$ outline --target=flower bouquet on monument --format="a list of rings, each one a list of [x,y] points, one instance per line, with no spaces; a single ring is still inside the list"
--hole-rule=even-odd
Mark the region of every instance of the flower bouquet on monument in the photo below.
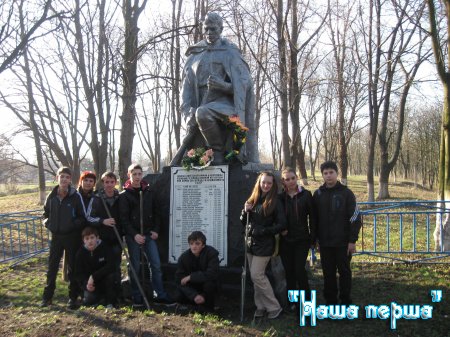
[[[209,166],[213,159],[213,154],[214,154],[212,149],[204,150],[206,149],[199,147],[201,148],[197,148],[189,150],[182,160],[182,166],[187,170],[194,169],[201,170]]]
[[[241,122],[238,115],[232,115],[226,119],[225,119],[224,123],[228,129],[231,129],[233,138],[232,150],[225,154],[225,159],[229,161],[234,157],[238,156],[243,145],[245,144],[246,140],[247,133],[249,129]]]

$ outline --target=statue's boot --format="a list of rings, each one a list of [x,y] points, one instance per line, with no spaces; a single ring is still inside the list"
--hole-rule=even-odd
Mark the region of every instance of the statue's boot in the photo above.
[[[214,159],[211,164],[215,166],[218,165],[222,165],[226,164],[223,151],[214,150],[213,148],[214,154]]]

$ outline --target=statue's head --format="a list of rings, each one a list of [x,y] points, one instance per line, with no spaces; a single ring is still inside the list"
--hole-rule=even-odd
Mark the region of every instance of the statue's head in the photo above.
[[[203,23],[204,32],[206,40],[208,44],[213,44],[219,39],[221,34],[223,30],[223,20],[221,16],[217,13],[213,12],[208,12],[205,17],[205,19]]]

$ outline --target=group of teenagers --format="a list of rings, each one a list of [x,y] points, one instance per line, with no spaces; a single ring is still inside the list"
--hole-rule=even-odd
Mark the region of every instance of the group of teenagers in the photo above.
[[[92,305],[102,303],[109,307],[117,306],[121,292],[121,269],[123,236],[128,248],[130,266],[138,276],[142,270],[142,254],[146,255],[150,268],[151,282],[154,292],[153,302],[169,306],[179,303],[189,303],[204,310],[213,311],[220,290],[219,273],[219,252],[213,247],[206,245],[206,236],[200,231],[193,231],[188,238],[189,248],[179,258],[175,275],[176,291],[172,297],[164,288],[157,242],[159,230],[158,212],[149,186],[143,179],[143,170],[139,164],[132,164],[128,169],[128,178],[120,194],[116,188],[117,178],[113,172],[106,172],[101,176],[102,188],[94,192],[97,177],[94,172],[86,171],[81,174],[78,189],[71,186],[72,174],[70,168],[62,167],[57,171],[58,184],[47,197],[44,207],[44,223],[52,235],[50,247],[46,285],[44,289],[41,306],[45,307],[52,304],[60,261],[65,251],[69,286],[68,308],[75,309],[81,304]],[[351,190],[339,182],[337,164],[327,160],[320,167],[324,183],[314,194],[298,184],[296,172],[288,167],[281,172],[282,193],[278,194],[277,180],[272,172],[262,172],[258,177],[254,187],[241,212],[241,221],[244,227],[246,252],[251,278],[254,288],[255,318],[264,317],[275,320],[283,311],[266,274],[266,268],[275,251],[278,239],[279,251],[285,272],[287,290],[305,290],[307,300],[310,294],[310,287],[305,266],[310,248],[319,249],[324,281],[324,298],[327,305],[342,304],[351,304],[351,275],[350,262],[357,241],[361,223],[355,197]],[[146,300],[139,281],[131,274],[131,299],[135,307],[142,306]],[[289,310],[297,310],[294,304]],[[336,271],[340,274],[338,283]]]
[[[117,177],[113,172],[106,172],[101,176],[102,188],[94,192],[97,178],[93,171],[85,171],[80,175],[78,190],[71,186],[72,173],[69,167],[58,168],[57,177],[58,184],[47,196],[44,207],[44,224],[51,233],[47,276],[42,298],[41,307],[51,306],[56,286],[56,279],[61,259],[64,253],[67,266],[69,297],[67,305],[69,309],[76,309],[80,304],[87,305],[103,304],[108,307],[116,307],[121,298],[121,268],[123,241],[124,236],[127,246],[130,268],[134,270],[136,276],[144,272],[145,264],[150,265],[151,285],[155,295],[153,302],[169,306],[177,303],[164,288],[159,254],[157,244],[159,225],[153,194],[147,182],[143,180],[143,170],[139,164],[132,164],[128,169],[128,178],[121,193],[116,189]],[[195,279],[208,274],[200,272],[184,276],[182,268],[183,254],[180,258],[180,268],[176,271],[180,288],[175,299],[183,300],[184,294],[192,295],[189,288],[196,289]],[[135,277],[131,277],[131,294],[133,306],[138,307],[143,306],[145,293]],[[193,232],[189,237],[190,247],[199,242],[205,246],[206,239],[202,232]],[[200,305],[207,302],[202,294],[198,293],[191,299]],[[217,272],[219,267],[218,252],[212,248],[203,251],[217,255]],[[142,253],[146,258],[142,264]],[[186,276],[191,277],[186,283]]]
[[[278,245],[278,250],[285,272],[286,290],[305,290],[305,300],[310,300],[310,289],[307,271],[305,267],[310,248],[319,249],[324,281],[324,298],[327,305],[348,305],[352,303],[351,294],[352,275],[350,265],[352,256],[356,251],[356,243],[361,225],[361,220],[353,191],[338,181],[338,167],[334,161],[326,161],[319,166],[324,182],[313,194],[298,183],[296,172],[291,168],[286,168],[281,172],[282,193],[278,194],[277,178],[270,172],[261,172],[251,194],[245,203],[241,215],[241,222],[246,227],[245,231],[249,268],[254,287],[255,318],[266,317],[271,320],[279,317],[283,309],[275,296],[270,282],[266,274],[266,268]],[[288,309],[299,312],[298,303],[292,304]],[[339,282],[335,273],[339,272]]]

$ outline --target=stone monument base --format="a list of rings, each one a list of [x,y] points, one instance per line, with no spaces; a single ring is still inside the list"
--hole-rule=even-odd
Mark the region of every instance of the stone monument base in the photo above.
[[[243,266],[244,242],[244,228],[239,219],[241,211],[245,202],[250,195],[260,171],[253,168],[249,170],[240,166],[229,166],[228,207],[228,262],[227,267],[234,268]],[[155,174],[147,175],[144,179],[150,183],[157,209],[159,214],[160,230],[158,241],[162,263],[168,263],[168,246],[170,203],[171,167],[164,167],[162,174]]]
[[[250,195],[260,171],[270,169],[270,165],[250,163],[243,167],[239,165],[229,165],[228,190],[228,226],[227,230],[228,242],[228,252],[227,259],[228,263],[226,267],[221,267],[221,271],[224,275],[223,282],[240,285],[240,276],[244,262],[244,227],[239,219],[241,211],[245,202]],[[170,273],[175,270],[176,264],[168,264],[169,238],[170,191],[171,185],[171,167],[164,167],[162,174],[152,174],[148,175],[144,178],[151,186],[159,216],[160,228],[158,243],[162,266]],[[167,275],[167,279],[172,280],[171,276]]]

